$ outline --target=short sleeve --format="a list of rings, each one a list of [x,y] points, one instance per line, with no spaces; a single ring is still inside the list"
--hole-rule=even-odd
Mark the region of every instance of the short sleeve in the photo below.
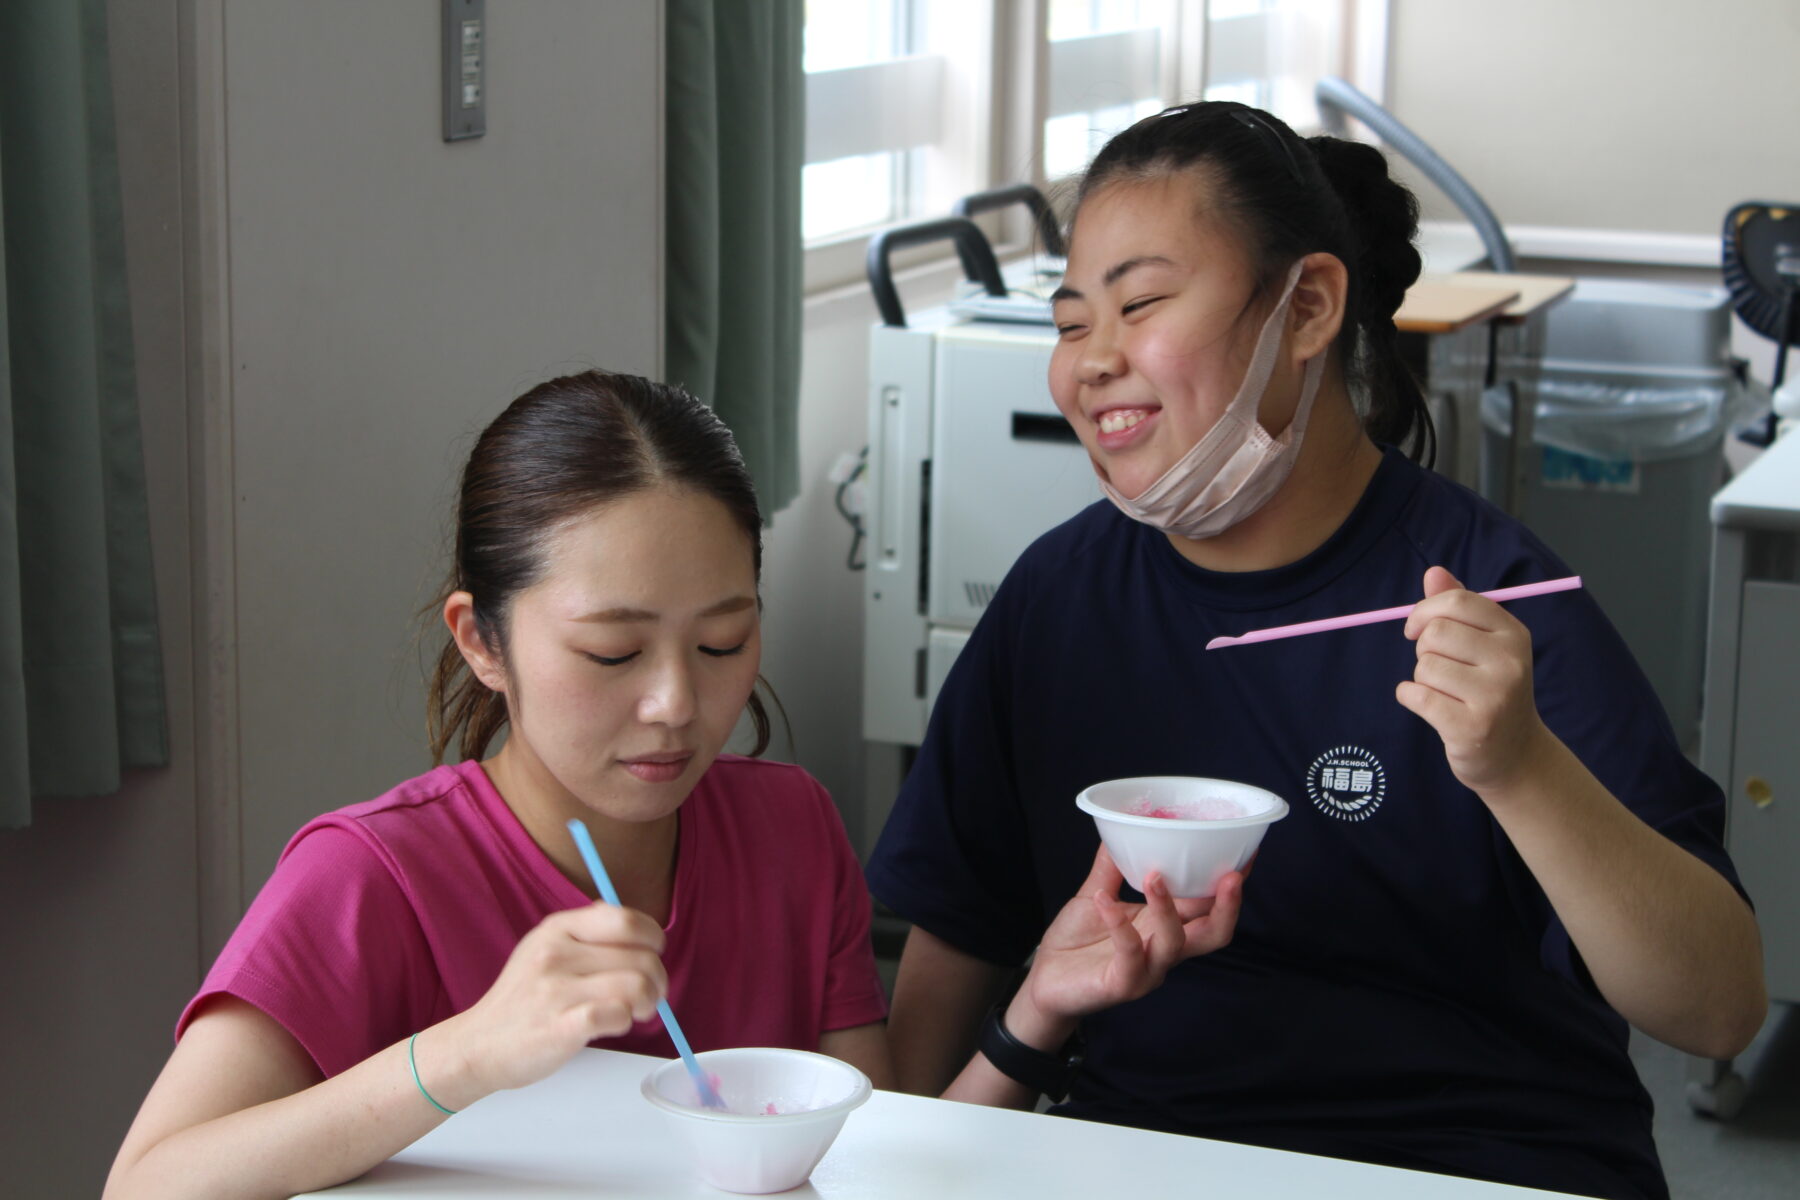
[[[356,832],[334,824],[319,824],[302,831],[290,844],[176,1026],[178,1040],[205,999],[232,994],[262,1010],[295,1037],[329,1078],[437,1019],[442,990],[418,919],[380,854]]]
[[[1714,869],[1749,901],[1724,846],[1724,796],[1718,785],[1687,758],[1649,682],[1621,638],[1591,598],[1577,592],[1564,598],[1570,620],[1547,630],[1534,625],[1536,701],[1543,720],[1611,794],[1649,826]],[[1546,905],[1547,921],[1541,945],[1544,965],[1592,992],[1595,986],[1563,926]]]
[[[836,808],[822,786],[815,783],[827,824],[832,868],[828,874],[833,881],[831,939],[826,963],[820,1025],[821,1033],[852,1028],[883,1020],[887,1015],[886,997],[875,961],[871,935],[871,900],[863,874]]]
[[[869,862],[869,883],[876,897],[899,915],[968,954],[998,965],[1016,967],[1032,952],[1046,924],[1012,758],[1011,727],[1011,638],[1018,636],[1026,594],[1023,558],[1007,576],[950,670],[934,706],[923,743]]]

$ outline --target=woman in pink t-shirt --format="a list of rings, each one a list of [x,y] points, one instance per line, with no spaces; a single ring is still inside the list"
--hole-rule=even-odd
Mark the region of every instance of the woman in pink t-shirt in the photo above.
[[[735,1044],[782,1044],[830,1053],[889,1083],[884,1000],[869,944],[869,898],[830,797],[800,768],[757,760],[770,733],[757,686],[761,515],[743,462],[723,422],[686,393],[634,377],[591,372],[542,384],[515,401],[479,438],[462,477],[453,572],[441,608],[450,636],[431,683],[429,724],[438,761],[455,742],[462,760],[310,822],[294,838],[177,1027],[177,1046],[138,1114],[111,1171],[106,1196],[288,1196],[356,1177],[484,1095],[543,1079],[588,1044],[671,1055],[653,1008],[668,996],[696,1049]],[[572,817],[589,826],[624,906],[599,903],[567,830]],[[758,737],[751,759],[720,754],[746,708]]]

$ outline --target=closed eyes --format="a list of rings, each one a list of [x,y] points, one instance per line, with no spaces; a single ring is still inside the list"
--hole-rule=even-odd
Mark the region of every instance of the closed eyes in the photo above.
[[[612,657],[584,652],[584,656],[601,665],[611,667],[624,665],[639,657],[642,652],[635,652],[622,656]],[[697,647],[701,653],[711,657],[720,658],[729,657],[742,653],[747,646],[747,640],[731,647],[721,648],[702,645]]]

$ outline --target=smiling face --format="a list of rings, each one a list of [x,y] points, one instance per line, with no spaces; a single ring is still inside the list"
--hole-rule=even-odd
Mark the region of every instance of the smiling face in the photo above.
[[[547,541],[544,572],[536,583],[515,595],[508,611],[503,676],[494,681],[506,692],[511,730],[501,754],[504,774],[532,779],[532,791],[559,809],[558,818],[596,815],[624,822],[655,821],[673,813],[722,749],[750,697],[760,661],[760,627],[751,541],[725,505],[703,493],[661,484],[598,507],[562,526]]]
[[[1054,400],[1112,486],[1129,498],[1140,496],[1211,429],[1244,378],[1266,308],[1254,303],[1257,280],[1251,263],[1228,227],[1205,211],[1202,183],[1190,172],[1158,179],[1111,184],[1083,201],[1073,226],[1066,275],[1053,303],[1058,336],[1048,378]]]

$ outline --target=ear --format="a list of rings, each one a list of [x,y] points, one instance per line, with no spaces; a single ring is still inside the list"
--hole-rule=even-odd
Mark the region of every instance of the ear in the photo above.
[[[1290,308],[1291,344],[1294,356],[1303,362],[1328,351],[1338,336],[1345,318],[1348,284],[1348,272],[1340,259],[1329,253],[1317,252],[1303,257],[1301,275],[1295,286]]]
[[[455,591],[445,600],[443,618],[457,647],[475,678],[491,690],[504,695],[506,690],[506,670],[498,655],[488,647],[481,634],[474,610],[472,595],[466,591]]]

